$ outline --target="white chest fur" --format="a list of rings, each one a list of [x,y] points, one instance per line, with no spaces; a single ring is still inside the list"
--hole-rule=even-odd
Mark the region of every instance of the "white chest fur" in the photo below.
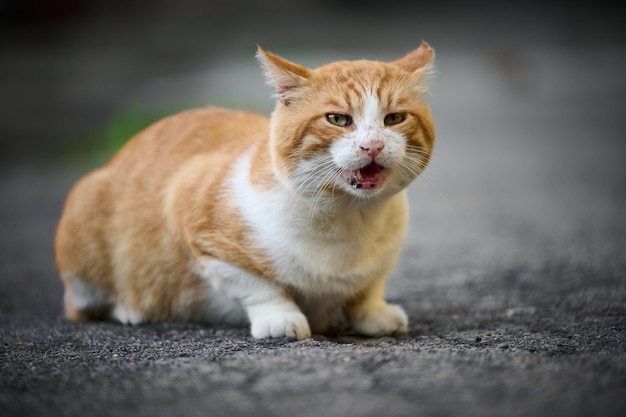
[[[388,271],[390,261],[394,261],[404,236],[404,195],[399,194],[382,204],[363,210],[328,211],[311,213],[306,202],[279,186],[267,191],[255,189],[248,179],[249,158],[244,156],[238,162],[232,182],[236,204],[245,220],[254,231],[259,248],[272,262],[277,272],[277,280],[297,288],[306,295],[350,295],[362,288],[369,281]]]

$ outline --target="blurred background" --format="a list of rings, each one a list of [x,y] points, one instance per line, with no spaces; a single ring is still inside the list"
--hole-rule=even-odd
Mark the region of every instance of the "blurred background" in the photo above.
[[[427,40],[436,50],[439,73],[431,102],[440,127],[441,142],[448,143],[457,139],[446,133],[452,125],[477,140],[491,124],[505,123],[515,130],[526,130],[528,140],[552,140],[549,134],[576,125],[616,123],[613,134],[624,135],[625,38],[618,11],[598,2],[565,2],[558,4],[543,2],[460,1],[290,0],[177,0],[0,0],[0,162],[3,171],[14,166],[35,170],[43,164],[83,164],[89,154],[101,160],[142,127],[157,118],[185,108],[210,104],[244,108],[269,113],[274,106],[254,58],[256,44],[294,61],[314,67],[336,59],[395,59]],[[588,137],[584,140],[603,143],[608,138]],[[552,114],[541,114],[537,108],[548,108]],[[539,130],[548,134],[538,139]],[[484,113],[473,113],[479,106]]]
[[[396,274],[419,275],[453,285],[455,279],[465,282],[499,269],[498,265],[518,265],[523,259],[541,268],[558,258],[573,268],[581,261],[612,267],[615,274],[624,274],[626,191],[626,35],[619,11],[602,2],[457,1],[241,0],[0,0],[0,226],[1,309],[10,312],[30,305],[60,313],[61,287],[54,270],[52,237],[68,189],[81,175],[105,162],[130,136],[160,117],[189,107],[215,105],[247,109],[269,114],[274,106],[271,87],[266,86],[254,56],[257,44],[292,61],[313,67],[338,59],[396,59],[426,40],[436,49],[437,72],[429,101],[437,124],[438,137],[432,164],[412,189],[412,235],[406,251],[411,252]],[[398,281],[390,290],[402,291],[428,281]],[[27,285],[43,281],[51,285]]]

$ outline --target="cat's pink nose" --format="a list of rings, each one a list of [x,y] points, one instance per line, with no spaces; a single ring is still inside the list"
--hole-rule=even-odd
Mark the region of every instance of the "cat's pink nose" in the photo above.
[[[384,145],[383,141],[379,140],[374,140],[364,143],[359,146],[361,150],[365,151],[371,158],[375,158],[383,149]]]

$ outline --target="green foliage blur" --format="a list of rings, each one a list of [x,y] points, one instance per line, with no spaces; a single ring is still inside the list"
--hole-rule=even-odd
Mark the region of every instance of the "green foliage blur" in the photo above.
[[[72,140],[65,146],[59,149],[59,153],[55,159],[67,166],[77,168],[101,165],[105,163],[133,137],[148,126],[165,116],[174,112],[172,111],[149,111],[135,107],[126,107],[118,110],[112,114],[109,121],[99,129]]]

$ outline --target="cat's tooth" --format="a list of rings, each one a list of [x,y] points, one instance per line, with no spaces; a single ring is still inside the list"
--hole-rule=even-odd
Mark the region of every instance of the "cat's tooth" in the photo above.
[[[360,169],[356,171],[356,176],[359,181],[360,181],[364,178],[363,177],[361,173]]]

